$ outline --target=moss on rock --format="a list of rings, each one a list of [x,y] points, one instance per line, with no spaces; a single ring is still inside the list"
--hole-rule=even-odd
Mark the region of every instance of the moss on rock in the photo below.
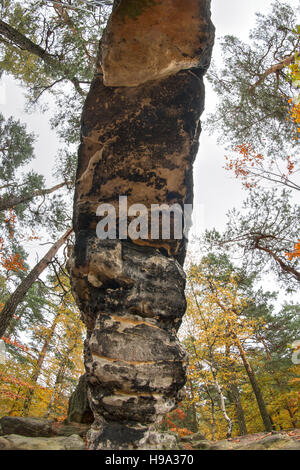
[[[155,0],[122,0],[118,8],[118,14],[119,14],[122,21],[125,22],[126,18],[127,17],[131,19],[136,20],[145,10],[158,3],[161,3],[161,1]]]

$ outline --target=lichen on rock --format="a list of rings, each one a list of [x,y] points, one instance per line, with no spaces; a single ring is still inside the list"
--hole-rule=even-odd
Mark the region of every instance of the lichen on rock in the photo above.
[[[151,7],[158,3],[162,3],[162,0],[127,0],[127,2],[122,1],[119,5],[118,15],[125,24],[126,19],[129,18],[135,20],[146,10]]]

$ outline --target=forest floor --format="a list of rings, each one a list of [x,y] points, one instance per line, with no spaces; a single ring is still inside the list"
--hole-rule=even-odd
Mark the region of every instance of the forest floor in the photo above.
[[[236,437],[218,441],[197,440],[196,436],[183,439],[183,448],[187,450],[197,449],[200,450],[300,450],[300,429],[292,429],[294,430],[280,431],[274,431],[269,433],[263,432]]]
[[[42,419],[6,416],[0,419],[0,450],[86,450],[86,434],[90,426],[88,425],[73,423],[59,423],[54,421]],[[175,447],[165,448],[164,450],[257,450],[300,450],[300,429],[295,429],[291,430],[279,431],[268,433],[263,432],[217,441],[208,441],[200,432],[187,436],[181,438]]]

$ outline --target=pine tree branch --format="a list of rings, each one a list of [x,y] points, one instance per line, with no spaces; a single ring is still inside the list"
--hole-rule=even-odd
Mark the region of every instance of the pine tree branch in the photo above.
[[[277,73],[287,66],[288,66],[295,62],[296,57],[296,53],[293,53],[293,54],[287,57],[279,63],[275,64],[267,69],[260,77],[259,80],[250,87],[250,93],[254,92],[255,88],[262,84],[268,76],[274,73]]]
[[[50,54],[44,49],[32,41],[13,27],[1,20],[0,21],[0,37],[8,39],[13,45],[18,47],[19,49],[24,50],[38,57],[55,72],[60,71],[74,86],[76,90],[81,96],[85,97],[85,92],[80,86],[78,78],[70,72],[70,66],[62,62],[52,55]]]
[[[3,198],[0,197],[0,212],[6,210],[10,209],[14,207],[19,204],[31,201],[33,199],[36,197],[40,196],[44,196],[48,194],[50,194],[63,187],[72,183],[69,181],[65,182],[63,182],[56,185],[52,187],[47,189],[35,190],[32,194],[25,196],[9,197],[9,199]]]
[[[292,275],[299,283],[300,281],[300,272],[298,271],[294,268],[286,263],[277,255],[270,248],[264,247],[259,244],[259,240],[256,240],[255,243],[254,249],[257,249],[265,252],[269,254],[279,265],[283,271],[287,273]]]
[[[58,15],[70,29],[75,36],[79,37],[80,41],[81,41],[84,52],[88,60],[91,65],[95,66],[96,61],[95,60],[90,54],[84,42],[84,41],[72,19],[69,15],[62,2],[58,1],[52,5]]]
[[[67,240],[70,236],[73,231],[72,227],[65,232],[65,233],[57,242],[53,244],[44,257],[43,257],[23,280],[10,297],[6,303],[0,315],[0,338],[4,335],[15,312],[18,306],[23,300],[28,291],[41,274],[46,268],[50,262],[56,254],[60,248]]]

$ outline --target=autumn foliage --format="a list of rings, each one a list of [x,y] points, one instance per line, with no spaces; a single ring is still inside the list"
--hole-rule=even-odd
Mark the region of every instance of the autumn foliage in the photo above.
[[[295,243],[294,250],[291,252],[287,252],[286,254],[287,258],[291,261],[296,258],[299,258],[300,256],[300,238],[296,244]]]
[[[267,415],[271,417],[274,430],[297,428],[300,423],[300,397],[299,366],[283,359],[281,365],[275,364],[276,353],[269,349],[268,330],[270,326],[258,312],[254,315],[254,299],[246,295],[240,287],[241,277],[228,269],[223,272],[215,270],[215,266],[207,259],[201,263],[192,265],[188,272],[188,304],[187,315],[182,330],[183,340],[189,354],[188,378],[185,399],[179,408],[168,414],[166,418],[168,428],[180,436],[188,436],[196,421],[199,431],[211,440],[218,440],[228,436],[228,429],[232,437],[247,433],[264,432],[264,423],[262,417],[262,403],[258,404],[257,397],[263,400]],[[253,385],[259,390],[260,395],[254,392]]]
[[[12,271],[16,272],[21,271],[26,271],[26,267],[24,265],[24,261],[19,253],[7,253],[7,251],[3,237],[0,237],[0,264],[5,271],[8,272]],[[13,209],[10,209],[5,217],[4,222],[6,226],[7,230],[9,234],[9,238],[12,240],[14,236],[14,229],[16,221],[16,216]]]
[[[261,181],[272,183],[278,183],[294,190],[300,190],[300,185],[291,178],[298,173],[299,168],[296,164],[296,159],[287,154],[285,161],[278,161],[275,155],[273,158],[265,157],[262,152],[257,152],[249,142],[238,145],[234,149],[234,156],[230,157],[226,155],[226,162],[225,169],[234,173],[235,177],[241,180],[244,187],[250,189],[258,187]],[[295,134],[293,140],[298,141],[300,130],[300,95],[295,98],[287,98],[287,115],[286,120],[290,122]],[[290,82],[294,84],[296,88],[300,88],[300,71],[299,67],[300,61],[298,54],[296,52],[295,62],[288,66],[288,78]],[[290,262],[296,258],[300,257],[300,242],[298,241],[294,246],[293,251],[284,253]]]

